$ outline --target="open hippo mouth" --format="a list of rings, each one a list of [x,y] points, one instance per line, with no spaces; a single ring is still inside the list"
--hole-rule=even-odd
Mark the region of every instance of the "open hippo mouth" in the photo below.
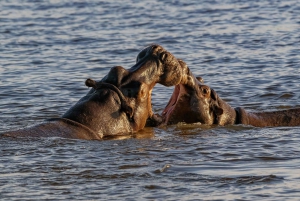
[[[195,77],[187,66],[187,65],[183,60],[179,59],[178,60],[178,61],[183,70],[183,75],[184,75],[181,80],[181,82],[176,85],[175,85],[173,93],[170,98],[168,103],[162,113],[162,117],[163,121],[162,124],[170,124],[177,123],[182,121],[186,121],[187,118],[185,118],[186,114],[190,111],[190,100],[191,94],[195,91],[196,87],[195,87],[199,82],[196,77]]]
[[[168,124],[169,121],[171,117],[172,116],[175,109],[179,100],[184,92],[185,92],[184,88],[181,84],[174,86],[174,90],[172,95],[168,103],[162,113],[162,115],[164,123]]]
[[[167,125],[168,124],[174,124],[180,122],[188,122],[189,117],[188,117],[190,110],[190,101],[191,103],[190,97],[187,86],[183,84],[179,84],[174,87],[174,90],[168,103],[162,113],[163,123],[163,124]]]

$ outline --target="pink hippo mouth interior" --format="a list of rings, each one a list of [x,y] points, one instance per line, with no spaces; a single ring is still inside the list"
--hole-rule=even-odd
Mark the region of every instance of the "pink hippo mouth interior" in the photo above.
[[[167,105],[162,113],[163,120],[166,125],[169,121],[172,115],[173,114],[178,102],[180,98],[182,93],[185,93],[182,91],[185,91],[183,85],[179,84],[175,86],[173,93]]]

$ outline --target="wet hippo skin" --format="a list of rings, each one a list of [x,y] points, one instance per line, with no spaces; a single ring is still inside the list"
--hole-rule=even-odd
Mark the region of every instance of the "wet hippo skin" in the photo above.
[[[156,82],[166,86],[173,86],[184,82],[186,78],[186,66],[182,66],[174,56],[159,45],[151,45],[140,52],[137,57],[136,64],[127,70],[120,66],[113,67],[110,71],[101,81],[97,82],[91,79],[86,80],[86,85],[93,88],[60,118],[48,120],[41,124],[31,127],[14,131],[7,132],[2,136],[8,136],[17,137],[21,136],[26,137],[48,137],[55,136],[68,138],[89,139],[102,139],[107,136],[112,136],[131,133],[143,129],[147,122],[155,125],[162,120],[153,113],[151,103],[151,93]]]
[[[175,124],[179,122],[194,123],[198,122],[209,125],[215,124],[220,125],[241,124],[250,125],[258,127],[264,127],[271,126],[269,127],[282,126],[300,126],[300,108],[267,112],[246,112],[242,107],[233,108],[219,97],[215,91],[208,86],[204,85],[202,78],[197,78],[189,71],[187,81],[183,84],[179,84],[175,86],[174,91],[167,105],[162,114],[163,120],[163,124]],[[182,61],[180,61],[182,66],[187,65]]]

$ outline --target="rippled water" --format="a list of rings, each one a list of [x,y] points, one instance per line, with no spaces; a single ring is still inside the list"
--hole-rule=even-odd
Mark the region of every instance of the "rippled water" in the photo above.
[[[159,43],[176,56],[185,60],[196,75],[201,75],[207,84],[216,90],[221,97],[235,107],[240,106],[257,111],[299,107],[300,89],[300,6],[297,0],[258,1],[246,0],[183,1],[178,0],[162,1],[139,1],[133,0],[113,1],[79,0],[75,1],[57,0],[42,1],[28,0],[2,0],[0,7],[0,132],[29,126],[41,122],[45,119],[60,116],[88,91],[84,84],[85,79],[90,77],[99,81],[115,64],[128,68],[132,66],[139,51],[151,43]],[[300,157],[300,127],[258,128],[243,126],[211,127],[196,125],[179,124],[163,128],[146,128],[134,136],[126,136],[120,140],[91,141],[56,138],[38,139],[20,139],[0,138],[0,198],[10,200],[57,199],[106,200],[249,200],[298,200],[300,195]],[[153,105],[157,113],[162,111],[173,89],[157,85],[153,92]]]

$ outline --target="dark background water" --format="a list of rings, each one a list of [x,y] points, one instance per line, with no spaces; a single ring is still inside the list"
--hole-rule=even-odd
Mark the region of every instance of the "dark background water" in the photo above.
[[[160,44],[179,58],[184,59],[195,74],[203,77],[206,84],[215,89],[221,97],[234,107],[241,106],[251,111],[273,110],[299,107],[300,89],[300,5],[298,0],[256,1],[252,0],[154,1],[141,1],[131,0],[113,1],[79,0],[75,1],[59,0],[40,1],[30,0],[1,0],[0,5],[0,132],[29,126],[41,122],[45,119],[60,116],[89,90],[83,85],[86,78],[101,79],[115,64],[128,68],[132,66],[139,51],[152,42]],[[44,200],[73,199],[90,200],[204,200],[298,200],[300,195],[300,157],[300,127],[258,128],[243,126],[211,127],[180,124],[163,128],[146,128],[134,136],[118,140],[95,141],[73,140],[57,138],[39,139],[20,139],[0,138],[0,200]],[[173,89],[157,85],[153,91],[153,106],[158,113],[162,111]]]

